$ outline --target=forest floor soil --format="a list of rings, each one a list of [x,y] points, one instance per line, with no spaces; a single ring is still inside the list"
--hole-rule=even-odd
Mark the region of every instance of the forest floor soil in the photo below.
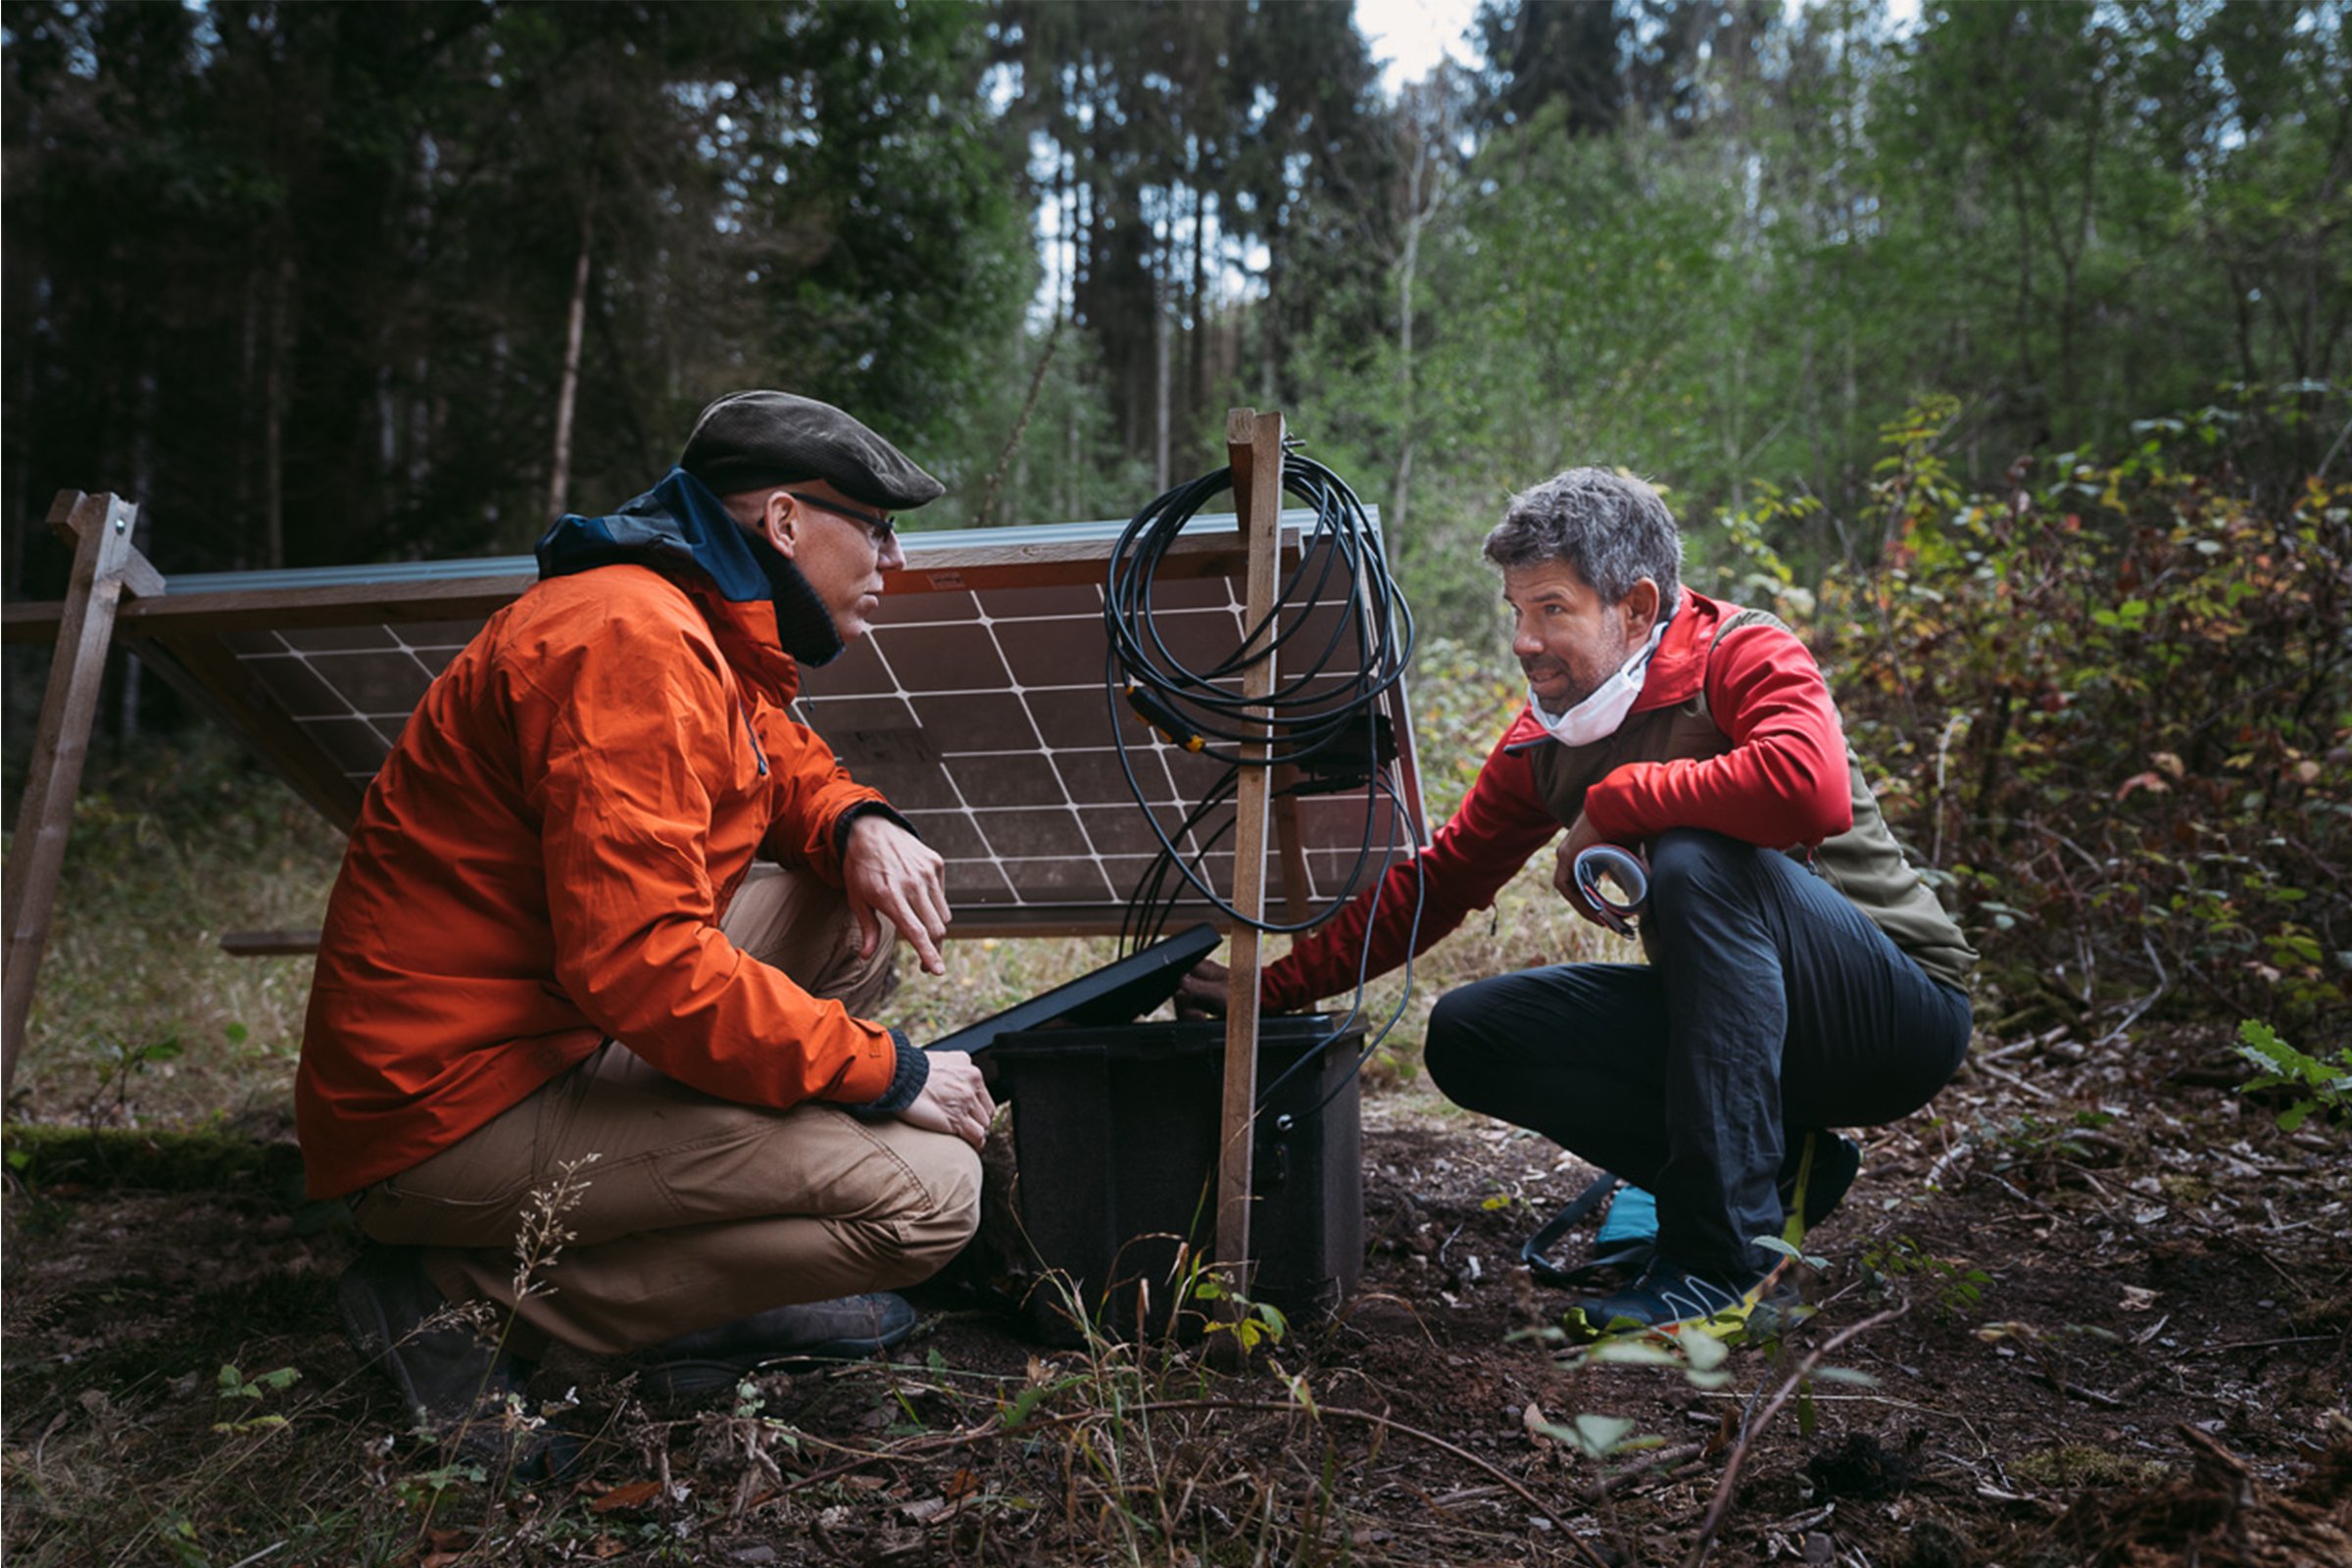
[[[1364,1111],[1365,1271],[1331,1322],[1296,1322],[1229,1375],[1197,1344],[1041,1346],[1004,1315],[932,1292],[921,1330],[889,1363],[784,1372],[700,1410],[648,1409],[621,1368],[559,1355],[540,1371],[535,1397],[578,1400],[558,1422],[599,1435],[577,1479],[526,1489],[450,1462],[404,1432],[388,1389],[359,1366],[333,1328],[332,1284],[356,1246],[346,1231],[311,1228],[270,1181],[249,1176],[180,1191],[58,1157],[19,1161],[5,1215],[5,1523],[10,1560],[30,1563],[658,1562],[1686,1563],[1842,1563],[1890,1567],[2352,1563],[2352,1187],[2344,1127],[2278,1128],[2212,1030],[2167,1029],[2092,1048],[2058,1033],[1987,1047],[1928,1113],[1866,1135],[1866,1167],[1846,1204],[1808,1239],[1810,1315],[1772,1347],[1736,1349],[1719,1387],[1675,1365],[1591,1365],[1546,1333],[1567,1299],[1517,1265],[1520,1242],[1592,1174],[1540,1138],[1440,1106],[1418,1086],[1373,1096]]]

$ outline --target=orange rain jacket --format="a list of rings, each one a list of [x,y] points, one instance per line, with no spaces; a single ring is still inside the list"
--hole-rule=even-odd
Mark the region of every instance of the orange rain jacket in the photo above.
[[[600,533],[608,560],[541,582],[495,615],[430,687],[367,794],[325,918],[297,1080],[298,1128],[312,1197],[340,1196],[405,1169],[461,1140],[614,1038],[673,1079],[733,1102],[782,1107],[809,1099],[871,1103],[892,1092],[900,1048],[886,1026],[856,1018],[732,946],[717,923],[757,854],[839,884],[848,811],[882,798],[852,779],[820,738],[785,711],[799,685],[768,599],[729,599],[703,565],[708,540],[614,553]],[[679,480],[714,508],[700,483],[674,470],[662,487],[590,527],[655,514]],[[742,557],[730,563],[736,593],[747,593]]]

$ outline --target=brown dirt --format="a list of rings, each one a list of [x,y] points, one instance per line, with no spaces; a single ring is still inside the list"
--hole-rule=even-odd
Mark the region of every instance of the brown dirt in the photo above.
[[[460,1486],[466,1507],[416,1501],[432,1457],[396,1442],[392,1408],[331,1331],[331,1282],[352,1243],[332,1230],[306,1237],[278,1197],[257,1187],[173,1194],[38,1180],[8,1200],[5,1418],[8,1546],[24,1561],[235,1561],[283,1538],[272,1563],[380,1560],[435,1568],[455,1561],[928,1562],[1684,1562],[1729,1463],[1739,1467],[1708,1561],[2030,1567],[2352,1561],[2352,1218],[2343,1128],[2284,1133],[2224,1085],[2218,1035],[2181,1031],[2092,1051],[2056,1036],[1988,1050],[1928,1115],[1871,1135],[1862,1181],[1807,1246],[1830,1262],[1806,1291],[1820,1310],[1778,1348],[1736,1351],[1725,1387],[1695,1388],[1675,1368],[1575,1366],[1540,1335],[1563,1302],[1514,1264],[1520,1240],[1590,1174],[1539,1139],[1391,1092],[1367,1107],[1365,1279],[1334,1322],[1297,1325],[1241,1378],[1210,1373],[1198,1349],[1040,1348],[981,1307],[938,1306],[897,1363],[769,1378],[760,1391],[781,1427],[720,1411],[647,1413],[608,1366],[551,1361],[537,1393],[584,1396],[571,1421],[612,1411],[586,1479],[522,1494]],[[1598,1461],[1537,1428],[1617,1416],[1652,1445]],[[1756,1419],[1801,1360],[1837,1334],[1901,1309],[1848,1341],[1759,1433]],[[219,1399],[218,1367],[301,1369],[293,1395]],[[282,1408],[289,1429],[223,1436],[213,1424]],[[115,1523],[92,1523],[86,1491],[132,1499]],[[340,1536],[317,1524],[322,1494],[348,1500]],[[158,1532],[184,1518],[193,1557]]]

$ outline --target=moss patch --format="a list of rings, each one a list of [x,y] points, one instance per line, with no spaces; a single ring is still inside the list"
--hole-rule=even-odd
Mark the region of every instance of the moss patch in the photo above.
[[[2009,1464],[2013,1474],[2045,1488],[2085,1488],[2149,1487],[2160,1485],[2171,1473],[2170,1467],[2156,1460],[2126,1457],[2095,1446],[2068,1445],[2034,1449]]]

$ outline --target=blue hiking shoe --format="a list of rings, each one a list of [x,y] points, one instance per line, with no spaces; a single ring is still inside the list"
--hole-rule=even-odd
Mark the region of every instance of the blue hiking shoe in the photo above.
[[[1641,1279],[1623,1290],[1573,1303],[1564,1314],[1563,1325],[1572,1337],[1589,1340],[1614,1336],[1701,1334],[1719,1340],[1743,1338],[1759,1315],[1789,1312],[1799,1304],[1794,1283],[1782,1280],[1783,1265],[1740,1283],[1686,1271],[1661,1260],[1653,1263]]]
[[[1794,1246],[1839,1204],[1860,1170],[1861,1150],[1854,1141],[1827,1130],[1806,1132],[1787,1151],[1777,1184],[1784,1219],[1783,1239]],[[1629,1183],[1616,1193],[1584,1267],[1560,1273],[1557,1281],[1575,1286],[1602,1283],[1612,1273],[1628,1280],[1644,1274],[1656,1260],[1657,1222],[1654,1197]]]

